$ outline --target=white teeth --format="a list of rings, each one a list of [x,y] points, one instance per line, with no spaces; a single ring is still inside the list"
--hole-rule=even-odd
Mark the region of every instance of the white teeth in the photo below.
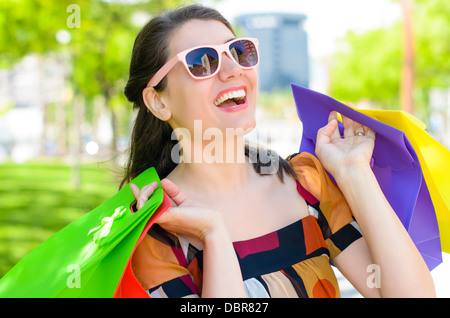
[[[227,93],[224,94],[217,99],[214,103],[217,107],[218,106],[228,99],[239,98],[243,98],[247,95],[246,94],[244,89],[239,89],[241,90],[234,91]]]

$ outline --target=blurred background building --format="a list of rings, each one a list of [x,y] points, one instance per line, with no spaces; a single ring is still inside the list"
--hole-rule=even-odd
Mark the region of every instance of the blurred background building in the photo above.
[[[307,34],[304,28],[304,22],[306,19],[306,15],[300,14],[278,13],[257,13],[238,16],[236,20],[238,27],[241,27],[245,35],[258,38],[259,42],[261,63],[259,67],[259,81],[261,90],[267,92],[279,89],[289,89],[292,82],[307,87],[309,86],[309,61],[307,41]]]

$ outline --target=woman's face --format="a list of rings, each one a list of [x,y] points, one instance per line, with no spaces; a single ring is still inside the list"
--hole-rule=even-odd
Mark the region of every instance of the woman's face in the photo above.
[[[193,79],[182,64],[178,63],[167,75],[168,83],[166,90],[160,94],[160,99],[172,114],[168,121],[173,129],[180,127],[187,128],[193,137],[194,129],[194,120],[201,120],[202,131],[208,128],[219,128],[224,134],[227,128],[238,129],[242,128],[246,133],[255,127],[255,110],[257,94],[257,74],[255,69],[244,70],[224,53],[220,57],[222,61],[221,67],[217,74],[211,78],[200,80]],[[213,20],[193,20],[184,24],[171,38],[169,49],[169,59],[180,52],[196,46],[222,44],[227,42],[235,37],[231,31],[221,22]],[[235,102],[216,105],[218,99],[225,93],[243,89],[246,93],[246,102],[243,106],[235,107]]]

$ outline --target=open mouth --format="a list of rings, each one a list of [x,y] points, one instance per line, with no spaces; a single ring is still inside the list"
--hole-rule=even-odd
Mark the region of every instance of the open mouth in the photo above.
[[[218,97],[214,102],[214,103],[217,107],[226,108],[230,108],[237,107],[246,103],[246,93],[245,89],[241,88],[242,89],[237,89],[226,92],[225,92]]]

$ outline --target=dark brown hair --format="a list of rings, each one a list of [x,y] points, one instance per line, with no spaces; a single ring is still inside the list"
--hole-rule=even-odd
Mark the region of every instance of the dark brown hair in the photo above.
[[[159,119],[146,109],[142,96],[142,92],[150,79],[166,62],[169,54],[168,49],[171,37],[177,30],[187,22],[193,20],[215,20],[221,22],[234,34],[232,27],[228,21],[216,10],[199,5],[188,5],[155,17],[150,20],[137,35],[132,52],[128,81],[124,90],[124,94],[138,112],[132,133],[129,157],[125,170],[125,175],[122,181],[121,186],[130,181],[142,172],[151,167],[155,168],[160,178],[165,178],[178,164],[171,159],[171,150],[177,145],[178,141],[172,139],[172,129],[168,123]],[[254,159],[254,166],[257,172],[261,173],[261,168],[270,165],[273,159],[278,160],[277,172],[279,176],[283,181],[283,169],[294,176],[295,174],[287,161],[281,158],[276,154],[246,145],[245,154]],[[156,91],[163,91],[167,85],[167,81],[165,77],[155,88]],[[269,156],[270,160],[261,160],[261,154]]]

